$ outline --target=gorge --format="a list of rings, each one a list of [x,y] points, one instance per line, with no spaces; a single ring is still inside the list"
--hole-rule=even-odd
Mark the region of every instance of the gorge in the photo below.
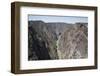
[[[41,20],[37,20],[39,21],[28,21],[28,60],[46,60],[63,59],[76,59],[87,58],[88,56],[88,25],[87,23],[83,23],[81,22],[73,24],[61,22],[48,22],[48,23]]]

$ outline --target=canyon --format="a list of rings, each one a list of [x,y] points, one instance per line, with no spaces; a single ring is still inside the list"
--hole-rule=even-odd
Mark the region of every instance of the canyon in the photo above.
[[[41,20],[37,20],[39,21],[28,21],[28,60],[46,60],[63,59],[78,59],[87,58],[88,56],[88,23],[84,23],[80,22],[74,24],[61,22],[45,22]]]

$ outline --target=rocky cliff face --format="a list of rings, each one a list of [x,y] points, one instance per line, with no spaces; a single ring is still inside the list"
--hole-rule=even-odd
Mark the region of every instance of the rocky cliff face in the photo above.
[[[88,56],[88,54],[87,47],[88,49],[87,45],[88,47],[87,43],[88,45],[87,41],[88,43],[87,38],[88,40],[87,35],[87,27],[82,25],[77,26],[79,25],[74,25],[74,27],[65,31],[60,35],[58,40],[57,43],[58,48],[57,49],[59,59],[74,59],[87,58]]]
[[[88,37],[87,32],[87,24],[81,23],[72,24],[62,23],[57,23],[59,22],[53,23],[46,23],[42,21],[29,21],[28,24],[29,24],[28,31],[28,44],[29,42],[28,47],[28,60],[42,60],[59,59],[72,59],[83,58],[87,58],[87,35]]]
[[[48,28],[47,24],[41,21],[31,21],[33,22],[29,22],[29,32],[29,36],[33,36],[27,41],[31,42],[29,44],[29,60],[34,60],[35,57],[35,60],[42,60],[53,59],[57,59],[58,57],[56,47],[56,35],[54,31],[49,27]],[[30,32],[33,32],[32,35]],[[31,29],[33,30],[30,30]],[[31,48],[33,49],[30,49]]]

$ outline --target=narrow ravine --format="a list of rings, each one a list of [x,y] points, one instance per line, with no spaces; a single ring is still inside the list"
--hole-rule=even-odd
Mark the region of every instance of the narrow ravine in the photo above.
[[[61,57],[59,47],[59,42],[61,35],[59,35],[57,40],[56,43],[57,49],[56,47],[57,51],[58,57],[60,60],[60,55]]]

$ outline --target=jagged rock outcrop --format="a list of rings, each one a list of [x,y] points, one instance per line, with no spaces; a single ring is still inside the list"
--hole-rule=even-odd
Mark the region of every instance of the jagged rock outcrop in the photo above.
[[[86,24],[82,23],[70,24],[57,22],[53,23],[54,22],[50,23],[46,23],[42,21],[29,21],[28,24],[29,25],[28,30],[28,60],[42,60],[59,59],[68,59],[77,58],[75,59],[80,58],[86,58],[87,56],[87,22]]]

